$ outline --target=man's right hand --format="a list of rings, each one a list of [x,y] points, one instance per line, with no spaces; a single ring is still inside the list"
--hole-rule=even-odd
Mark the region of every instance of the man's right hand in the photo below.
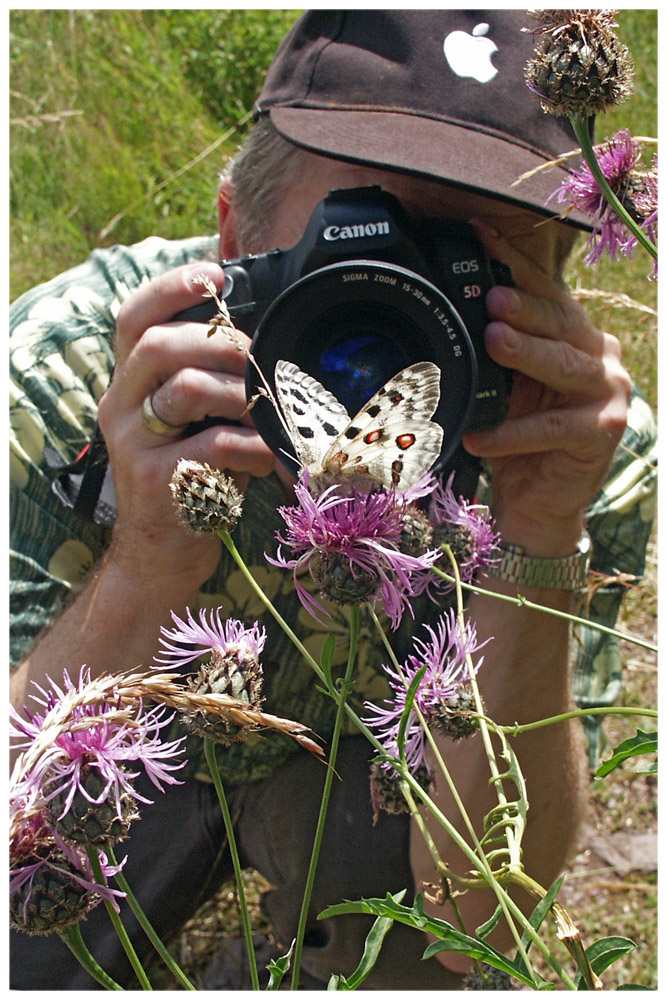
[[[270,474],[276,459],[258,435],[246,410],[244,381],[246,358],[221,331],[209,337],[206,324],[172,320],[176,313],[203,300],[204,289],[192,279],[203,273],[221,289],[224,271],[216,264],[208,262],[170,270],[133,293],[119,310],[115,348],[117,361],[113,379],[99,406],[99,422],[107,447],[119,509],[109,558],[138,584],[144,575],[152,580],[172,581],[175,591],[195,591],[215,570],[221,547],[218,538],[187,533],[179,522],[168,486],[178,460],[183,456],[232,473],[242,490],[250,477]],[[170,437],[150,431],[141,414],[145,397],[151,398],[154,413],[168,425],[180,426],[211,416],[239,423],[214,425],[190,437]]]

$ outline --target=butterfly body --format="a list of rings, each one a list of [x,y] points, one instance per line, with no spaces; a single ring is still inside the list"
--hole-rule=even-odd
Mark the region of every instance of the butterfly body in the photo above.
[[[362,408],[352,419],[338,399],[315,379],[290,362],[280,361],[276,364],[275,379],[277,397],[301,471],[308,472],[309,489],[316,493],[336,483],[345,489],[395,488],[399,492],[405,491],[427,472],[440,454],[444,432],[441,426],[431,420],[440,400],[440,369],[430,362],[417,362],[392,377]]]

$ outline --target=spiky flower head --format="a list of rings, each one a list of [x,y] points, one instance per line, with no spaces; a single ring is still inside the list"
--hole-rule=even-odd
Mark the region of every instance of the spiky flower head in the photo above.
[[[39,692],[30,697],[41,707],[37,710],[24,709],[25,718],[10,707],[11,735],[24,752],[16,766],[11,795],[24,808],[40,809],[57,836],[65,841],[100,846],[113,843],[125,836],[130,823],[137,817],[136,802],[151,803],[133,787],[138,771],[129,768],[141,764],[158,791],[163,784],[178,783],[171,772],[183,766],[183,762],[170,762],[182,749],[182,739],[166,742],[161,741],[161,730],[171,722],[173,715],[165,716],[164,705],[145,710],[139,701],[133,711],[119,711],[112,697],[90,704],[74,704],[65,726],[60,720],[62,707],[91,685],[90,672],[82,668],[78,682],[74,683],[64,670],[62,688],[50,679],[48,688],[36,687]]]
[[[642,147],[625,128],[594,148],[595,155],[601,171],[616,196],[635,221],[645,230],[654,243],[657,237],[657,155],[653,160],[651,170],[641,169]],[[577,170],[571,171],[563,183],[554,193],[559,203],[587,214],[590,218],[593,228],[588,244],[585,263],[594,266],[605,252],[613,259],[618,259],[619,255],[632,256],[638,240],[631,233],[604,196],[589,166],[585,163]]]
[[[397,771],[391,767],[384,767],[378,763],[372,763],[370,774],[370,782],[371,802],[373,809],[373,823],[377,822],[381,810],[393,815],[409,813],[409,805],[401,789],[401,780]],[[414,777],[419,784],[428,794],[431,790],[433,785],[433,775],[426,764],[422,763],[415,772]]]
[[[250,709],[259,711],[263,701],[262,693],[263,675],[260,658],[266,639],[266,631],[256,623],[250,629],[232,618],[222,622],[219,607],[207,619],[205,610],[201,608],[198,622],[187,608],[187,622],[171,612],[176,628],[169,630],[162,628],[162,652],[155,660],[159,667],[182,668],[205,653],[210,657],[194,677],[188,678],[188,689],[199,695],[224,694],[247,704]],[[183,712],[182,717],[188,731],[226,745],[244,740],[249,735],[249,729],[223,716],[194,708]]]
[[[428,727],[435,727],[455,740],[471,735],[477,727],[470,690],[471,668],[475,674],[482,663],[482,657],[474,664],[472,658],[483,646],[477,643],[476,628],[469,621],[462,629],[454,612],[452,608],[442,615],[435,629],[425,625],[430,641],[414,638],[414,650],[401,670],[385,667],[394,696],[386,701],[384,708],[369,702],[365,707],[372,713],[364,721],[375,731],[386,752],[394,758],[399,756],[399,740],[404,714],[408,708],[407,694],[417,674],[424,671],[416,691],[405,728],[405,759],[413,776],[421,766],[429,767],[426,755],[426,738],[421,718]],[[391,763],[385,762],[380,766],[391,770]]]
[[[625,100],[631,91],[632,65],[627,48],[621,44],[614,32],[616,10],[556,10],[528,11],[537,22],[534,33],[538,36],[534,56],[526,65],[526,80],[528,87],[539,97],[543,110],[556,116],[585,118],[603,112]]]
[[[270,563],[293,571],[296,592],[305,608],[317,619],[328,614],[320,603],[308,592],[299,579],[300,571],[307,568],[321,595],[339,604],[381,603],[394,628],[398,627],[404,610],[410,607],[409,599],[414,593],[413,580],[436,562],[440,553],[430,550],[415,556],[402,550],[406,528],[405,497],[381,490],[369,492],[353,490],[341,496],[337,486],[332,486],[316,497],[309,492],[307,474],[295,485],[296,505],[278,510],[286,523],[286,533],[277,535],[280,546],[275,558],[265,556]],[[291,550],[293,558],[285,558],[282,553],[283,544]]]
[[[232,479],[207,464],[187,459],[179,459],[169,486],[182,523],[192,531],[209,533],[221,530],[231,530],[241,516],[242,508],[242,497]]]
[[[86,854],[82,849],[58,840],[42,815],[37,812],[20,819],[15,811],[13,828],[10,838],[10,926],[33,935],[43,935],[59,931],[85,917],[89,910],[106,898],[118,910],[114,897],[125,895],[120,890],[112,889],[105,883],[107,879],[118,872],[121,866],[109,865],[103,853],[99,855],[105,885],[94,882]]]
[[[512,980],[508,973],[489,964],[483,962],[477,964],[475,969],[471,973],[467,975],[463,982],[463,990],[510,990],[514,989]]]

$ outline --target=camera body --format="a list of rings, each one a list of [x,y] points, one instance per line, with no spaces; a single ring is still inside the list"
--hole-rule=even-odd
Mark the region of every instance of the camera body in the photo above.
[[[433,418],[445,429],[443,449],[433,471],[442,472],[450,465],[465,430],[493,425],[503,420],[512,374],[488,357],[482,335],[489,320],[485,305],[486,292],[494,283],[513,284],[508,268],[490,260],[470,225],[448,220],[411,220],[395,197],[376,187],[334,190],[315,207],[301,240],[293,247],[221,262],[226,276],[222,293],[235,326],[254,338],[251,350],[257,364],[272,387],[275,364],[280,359],[291,361],[318,380],[346,406],[351,417],[392,375],[416,361],[431,360],[441,369],[441,402]],[[257,429],[275,453],[294,470],[290,446],[270,401],[259,397],[252,412]],[[179,317],[207,322],[217,310],[214,303],[208,302],[180,313]],[[246,383],[248,400],[255,397],[261,384],[253,364],[248,365]]]

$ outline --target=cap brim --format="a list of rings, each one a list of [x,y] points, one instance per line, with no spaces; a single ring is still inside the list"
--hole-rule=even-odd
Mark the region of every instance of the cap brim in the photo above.
[[[450,184],[491,196],[551,218],[559,217],[560,207],[553,194],[562,182],[565,171],[563,167],[544,170],[516,183],[523,175],[545,165],[548,158],[502,137],[467,126],[405,113],[385,111],[298,108],[282,106],[270,108],[271,120],[279,132],[291,142],[310,151],[348,161],[402,172]],[[561,221],[590,232],[592,228],[589,218],[572,209]]]

